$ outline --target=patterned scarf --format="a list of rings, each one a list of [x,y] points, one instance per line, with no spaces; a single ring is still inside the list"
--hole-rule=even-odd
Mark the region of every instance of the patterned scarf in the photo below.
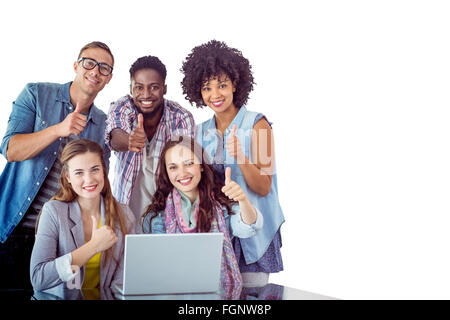
[[[212,222],[210,232],[220,232],[224,234],[224,238],[221,265],[221,273],[220,275],[222,288],[228,288],[242,285],[242,279],[234,252],[233,247],[228,234],[228,229],[226,225],[223,212],[219,203],[216,208],[217,215],[214,218]],[[165,221],[166,233],[189,233],[196,232],[196,227],[190,229],[183,217],[181,207],[181,196],[175,187],[167,197],[165,211]],[[196,203],[194,214],[194,218],[197,226],[199,210],[198,206],[200,199]]]

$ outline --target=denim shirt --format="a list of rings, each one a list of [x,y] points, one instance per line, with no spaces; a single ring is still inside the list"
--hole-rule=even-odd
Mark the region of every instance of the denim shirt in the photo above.
[[[201,144],[205,151],[213,162],[213,166],[217,173],[224,178],[224,167],[231,167],[231,179],[237,183],[243,190],[254,207],[259,210],[264,218],[263,230],[253,237],[240,240],[246,264],[254,263],[260,259],[266,251],[278,230],[285,219],[278,198],[277,178],[275,164],[273,164],[273,170],[271,188],[269,194],[263,197],[259,195],[249,188],[241,170],[234,157],[229,154],[223,142],[227,140],[235,123],[237,127],[236,137],[240,140],[245,156],[252,161],[251,143],[252,131],[256,122],[264,116],[260,113],[252,112],[248,111],[243,105],[233,120],[225,131],[225,137],[221,136],[220,132],[216,129],[215,116],[197,126],[196,131],[196,140]]]
[[[58,153],[62,138],[59,138],[51,144],[36,156],[28,160],[17,162],[7,162],[5,167],[0,177],[0,241],[5,242],[8,237],[23,217],[52,167]],[[74,109],[70,101],[69,91],[71,82],[65,84],[45,83],[28,83],[13,104],[12,111],[9,118],[6,132],[1,143],[1,153],[6,157],[7,150],[10,139],[17,134],[34,133],[62,122]],[[93,105],[91,105],[86,126],[78,137],[90,139],[100,144],[105,152],[104,157],[107,168],[109,168],[109,160],[110,152],[104,142],[104,134],[106,117],[105,113]]]

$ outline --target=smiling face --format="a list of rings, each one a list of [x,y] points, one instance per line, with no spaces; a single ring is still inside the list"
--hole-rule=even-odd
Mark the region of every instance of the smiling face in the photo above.
[[[104,187],[104,172],[99,154],[91,152],[86,153],[75,156],[67,162],[66,178],[72,187],[73,191],[80,197],[88,199],[97,199]]]
[[[76,75],[74,81],[74,83],[80,91],[89,96],[94,97],[99,93],[112,78],[112,74],[106,76],[102,75],[99,71],[98,66],[94,67],[92,70],[88,70],[83,67],[81,62],[74,62],[74,68]],[[90,48],[83,51],[80,55],[81,57],[93,59],[99,63],[105,63],[112,67],[113,67],[113,60],[110,54],[106,50],[99,48]]]
[[[140,112],[143,113],[144,117],[151,117],[158,113],[159,110],[163,107],[164,99],[164,95],[167,90],[167,88],[161,75],[155,69],[142,69],[137,71],[136,71],[131,80],[131,93],[133,97],[133,102]]]
[[[165,157],[165,163],[168,176],[172,185],[185,194],[193,203],[198,195],[198,185],[201,179],[201,175],[203,170],[199,160],[189,148],[181,145],[177,145],[167,150]]]
[[[202,96],[204,103],[212,109],[215,113],[228,112],[235,112],[238,108],[234,105],[233,100],[233,95],[236,89],[232,82],[227,75],[222,74],[218,77],[214,77],[209,79],[204,82],[201,91]]]

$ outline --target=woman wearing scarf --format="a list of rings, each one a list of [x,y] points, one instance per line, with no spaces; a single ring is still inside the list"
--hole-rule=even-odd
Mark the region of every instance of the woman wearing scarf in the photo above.
[[[168,141],[163,149],[158,167],[156,181],[157,189],[153,197],[151,204],[143,215],[143,233],[182,233],[205,232],[222,232],[224,236],[221,267],[221,284],[223,288],[243,284],[231,241],[232,237],[246,238],[254,236],[262,228],[263,220],[261,213],[252,205],[238,184],[230,180],[231,170],[227,168],[225,176],[225,184],[215,175],[205,152],[199,144],[189,137],[175,137]]]

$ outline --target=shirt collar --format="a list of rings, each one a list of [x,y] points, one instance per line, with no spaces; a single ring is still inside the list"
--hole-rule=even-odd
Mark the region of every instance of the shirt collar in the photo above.
[[[164,99],[162,100],[164,101],[163,108],[164,108],[162,116],[160,122],[164,122],[167,120],[165,119],[170,119],[171,116],[171,112],[169,107],[168,106],[168,100]]]
[[[241,106],[238,112],[225,131],[225,133],[227,136],[230,132],[234,124],[236,124],[237,128],[239,128],[242,122],[244,117],[247,110],[245,106]],[[210,121],[207,127],[209,128],[216,129],[216,124],[215,115],[208,121]]]
[[[123,105],[126,105],[128,103],[136,113],[136,115],[139,114],[139,110],[138,109],[134,103],[133,99],[131,95],[127,94],[126,96],[126,100],[123,103]],[[136,118],[137,120],[137,115]]]
[[[237,128],[241,127],[241,124],[243,120],[245,114],[247,110],[246,110],[245,106],[241,106],[238,112],[233,120],[225,131],[226,134],[229,134],[234,124],[236,124]]]
[[[197,202],[198,202],[199,198],[197,195],[195,202],[194,200],[194,203],[191,203],[191,201],[188,197],[188,196],[184,194],[181,190],[177,189],[177,190],[181,197],[181,201],[186,205],[182,206],[182,208],[186,208],[187,210],[191,210],[191,207],[194,207]]]
[[[72,81],[67,83],[66,83],[61,86],[57,94],[57,98],[55,98],[59,101],[70,104],[70,87],[72,83]]]

